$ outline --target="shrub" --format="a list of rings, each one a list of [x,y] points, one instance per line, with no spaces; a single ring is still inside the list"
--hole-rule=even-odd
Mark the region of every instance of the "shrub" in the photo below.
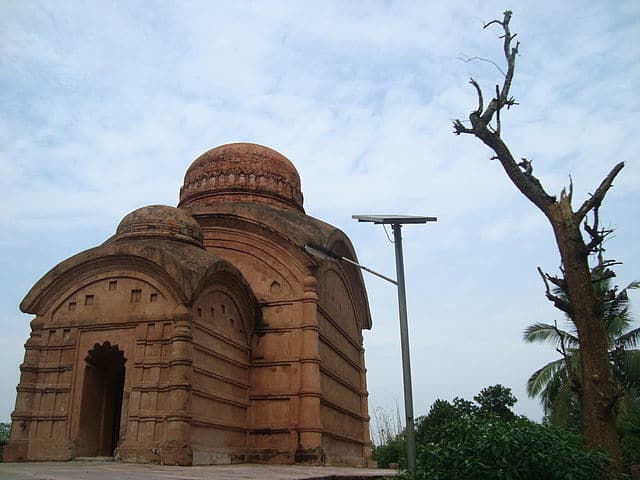
[[[640,399],[635,398],[629,401],[626,407],[626,411],[619,415],[618,420],[618,428],[621,452],[623,463],[627,469],[630,465],[640,464]]]
[[[385,444],[378,446],[374,446],[372,453],[372,457],[378,464],[378,468],[388,468],[390,463],[405,464],[406,448],[404,439],[400,434],[396,438],[388,440]]]
[[[3,451],[4,447],[8,442],[9,437],[10,433],[11,424],[9,423],[0,422],[0,462],[4,461],[3,460]]]
[[[11,425],[10,423],[0,422],[0,446],[4,446],[8,442],[10,431]]]
[[[580,437],[558,427],[541,425],[522,418],[509,421],[496,417],[475,417],[461,418],[446,424],[446,431],[440,432],[439,441],[420,444],[418,448],[417,469],[414,480],[447,480],[451,479],[486,480],[536,480],[540,479],[577,480],[599,480],[607,477],[608,457],[602,453],[589,451],[583,447]]]

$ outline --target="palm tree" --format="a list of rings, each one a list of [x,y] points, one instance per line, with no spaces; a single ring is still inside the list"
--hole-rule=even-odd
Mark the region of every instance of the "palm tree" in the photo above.
[[[580,367],[579,340],[576,327],[569,316],[565,316],[566,329],[559,328],[557,324],[536,323],[526,328],[523,338],[526,343],[549,343],[555,346],[560,358],[545,365],[532,374],[527,383],[527,391],[530,397],[539,396],[546,416],[554,424],[566,426],[570,418],[580,411],[579,397],[580,383]],[[610,277],[593,284],[601,300],[601,317],[606,326],[611,364],[620,387],[624,392],[626,400],[640,396],[640,350],[636,349],[640,344],[640,328],[630,329],[632,321],[627,290],[640,288],[640,282],[633,282],[619,292],[610,286]],[[563,298],[566,294],[559,288],[555,288],[554,295]],[[620,406],[624,408],[624,400]]]

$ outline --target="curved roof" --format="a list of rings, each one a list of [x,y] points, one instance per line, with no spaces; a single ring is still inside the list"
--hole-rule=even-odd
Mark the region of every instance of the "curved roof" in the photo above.
[[[230,222],[237,221],[243,222],[245,226],[250,223],[273,232],[286,240],[302,255],[309,257],[312,262],[317,261],[304,251],[304,246],[309,243],[318,245],[357,262],[357,256],[354,248],[348,236],[338,228],[298,211],[275,208],[260,204],[234,201],[189,206],[184,208],[204,226],[207,222],[207,216],[218,225],[225,220]],[[345,262],[341,262],[342,267],[349,277],[350,283],[355,288],[361,309],[360,313],[365,328],[370,329],[372,324],[367,295],[361,271],[356,267]]]
[[[117,227],[115,239],[119,240],[137,238],[167,238],[185,242],[199,247],[203,247],[203,233],[198,223],[185,211],[177,208],[163,205],[152,205],[137,209],[125,216]]]
[[[203,249],[186,242],[168,238],[162,239],[119,239],[115,235],[102,245],[79,253],[61,262],[44,275],[31,289],[21,303],[19,308],[26,313],[41,314],[45,312],[60,292],[73,280],[94,275],[106,269],[121,268],[133,268],[149,272],[166,286],[174,295],[179,302],[189,305],[201,289],[213,278],[224,274],[232,276],[251,297],[251,289],[239,270],[230,263]]]
[[[180,190],[180,206],[192,206],[206,203],[232,201],[245,201],[264,204],[303,212],[303,199],[299,175],[295,167],[285,156],[270,148],[252,143],[231,143],[214,148],[204,153],[195,160],[186,172],[183,185]]]

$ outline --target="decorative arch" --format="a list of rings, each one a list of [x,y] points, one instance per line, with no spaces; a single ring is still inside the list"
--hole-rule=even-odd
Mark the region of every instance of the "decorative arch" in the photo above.
[[[204,213],[208,211],[201,207],[195,207],[189,210],[203,228],[205,248],[242,268],[246,277],[250,279],[253,291],[262,301],[280,300],[300,297],[303,293],[303,282],[308,273],[308,262],[305,255],[301,250],[301,245],[307,242],[306,237],[324,236],[321,230],[305,216],[298,213],[267,208],[257,205],[242,204],[238,205],[225,204],[214,214]],[[250,274],[252,268],[260,270],[260,278]],[[271,287],[275,280],[279,286],[274,293]],[[245,265],[249,260],[249,270]]]
[[[205,280],[194,296],[192,305],[191,324],[193,352],[191,440],[195,463],[211,463],[220,458],[226,458],[246,448],[246,435],[249,423],[249,394],[251,386],[251,340],[260,319],[260,309],[253,293],[239,271],[225,262],[220,262],[206,275]],[[220,443],[222,438],[226,439],[225,443]]]
[[[157,277],[141,271],[129,271],[113,268],[98,272],[93,276],[71,280],[70,284],[60,290],[57,298],[50,303],[51,306],[46,317],[52,324],[77,324],[118,321],[126,317],[136,316],[145,317],[162,317],[173,311],[178,303],[179,298]]]
[[[332,264],[326,264],[318,270],[316,275],[318,282],[317,288],[318,302],[320,308],[330,316],[331,320],[340,325],[355,340],[360,339],[362,326],[357,316],[352,291],[344,277],[344,272]]]
[[[345,280],[345,285],[349,292],[352,299],[359,325],[361,329],[371,329],[372,323],[367,294],[362,273],[359,268],[346,262],[341,262],[339,267]],[[342,232],[337,231],[329,237],[328,249],[344,257],[357,261],[357,257],[351,244]],[[338,236],[337,232],[341,233]]]
[[[158,264],[146,258],[135,255],[120,254],[122,255],[105,256],[81,262],[59,272],[52,278],[48,278],[51,272],[41,279],[26,296],[20,306],[22,311],[40,315],[44,315],[55,307],[59,307],[58,302],[90,284],[110,276],[118,277],[143,278],[146,283],[157,283],[158,288],[179,303],[188,301],[188,295],[167,270]]]
[[[125,374],[125,365],[127,361],[122,350],[116,345],[112,345],[108,340],[101,344],[97,343],[87,353],[85,358],[80,413],[79,427],[76,450],[76,457],[112,457],[120,440],[120,430]]]

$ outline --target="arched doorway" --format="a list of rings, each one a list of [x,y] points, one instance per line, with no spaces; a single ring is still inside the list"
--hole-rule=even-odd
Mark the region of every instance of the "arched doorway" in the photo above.
[[[81,402],[80,421],[76,453],[76,457],[113,456],[119,438],[125,371],[125,363],[124,352],[119,349],[117,344],[113,346],[107,341],[101,345],[96,343],[85,359],[85,368]]]

